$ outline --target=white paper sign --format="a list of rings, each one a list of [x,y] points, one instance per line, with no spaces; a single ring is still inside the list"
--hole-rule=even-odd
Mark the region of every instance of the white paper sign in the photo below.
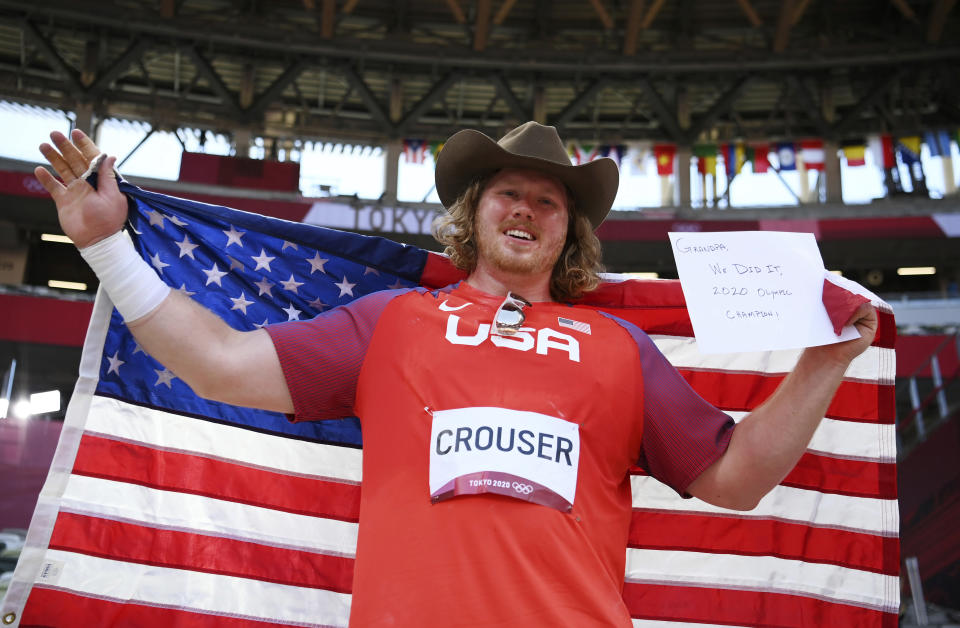
[[[786,349],[829,344],[860,337],[853,327],[845,328],[840,336],[836,335],[822,301],[823,283],[826,273],[814,236],[809,233],[751,231],[747,232],[724,232],[668,233],[699,350],[703,353],[721,353]]]

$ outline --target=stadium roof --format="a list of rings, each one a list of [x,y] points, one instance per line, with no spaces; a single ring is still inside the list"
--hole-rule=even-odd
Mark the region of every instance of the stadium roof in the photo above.
[[[189,127],[230,132],[242,127],[270,137],[381,143],[390,139],[413,137],[436,141],[463,127],[482,128],[493,136],[527,118],[558,125],[566,138],[607,143],[646,139],[688,144],[698,141],[819,137],[839,141],[872,133],[914,134],[933,129],[960,127],[960,11],[954,10],[955,0],[497,0],[243,0],[90,0],[0,1],[0,91],[9,99],[66,109],[89,107],[99,116],[147,120],[161,128]]]

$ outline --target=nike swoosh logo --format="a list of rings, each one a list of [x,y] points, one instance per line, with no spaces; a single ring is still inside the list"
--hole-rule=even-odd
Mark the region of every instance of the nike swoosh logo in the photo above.
[[[460,310],[472,304],[470,303],[466,303],[462,305],[458,306],[447,306],[447,299],[438,306],[441,311],[451,312]]]

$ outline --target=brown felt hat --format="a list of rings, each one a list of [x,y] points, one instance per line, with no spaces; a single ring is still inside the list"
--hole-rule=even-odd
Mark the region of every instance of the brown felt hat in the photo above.
[[[577,208],[588,218],[595,229],[601,224],[610,210],[618,189],[619,171],[615,162],[608,158],[601,158],[578,166],[573,165],[555,128],[531,121],[514,128],[497,142],[475,129],[456,132],[443,146],[437,158],[435,173],[436,189],[441,203],[448,209],[476,178],[506,168],[537,170],[554,177],[566,185],[574,197]]]

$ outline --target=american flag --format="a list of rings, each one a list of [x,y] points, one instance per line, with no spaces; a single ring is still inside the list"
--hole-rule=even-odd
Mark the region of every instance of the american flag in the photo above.
[[[361,437],[357,419],[291,424],[281,415],[201,400],[169,370],[142,351],[102,292],[97,299],[63,433],[0,616],[11,625],[80,626],[347,626],[361,482]],[[873,346],[853,363],[809,449],[792,473],[750,513],[727,511],[694,499],[682,500],[637,467],[632,479],[634,505],[623,596],[637,626],[896,626],[899,601],[899,563],[894,424],[894,321],[890,309],[881,303],[881,329]],[[151,193],[122,181],[120,189],[133,200],[128,227],[141,254],[164,280],[242,329],[309,317],[372,291],[401,286],[441,287],[459,277],[441,256],[390,241],[284,221]],[[677,281],[608,281],[579,304],[613,313],[641,326],[700,394],[738,420],[772,392],[796,361],[798,351],[700,356]]]
[[[403,155],[406,162],[416,164],[423,163],[428,147],[426,141],[422,139],[405,139],[403,142]]]

